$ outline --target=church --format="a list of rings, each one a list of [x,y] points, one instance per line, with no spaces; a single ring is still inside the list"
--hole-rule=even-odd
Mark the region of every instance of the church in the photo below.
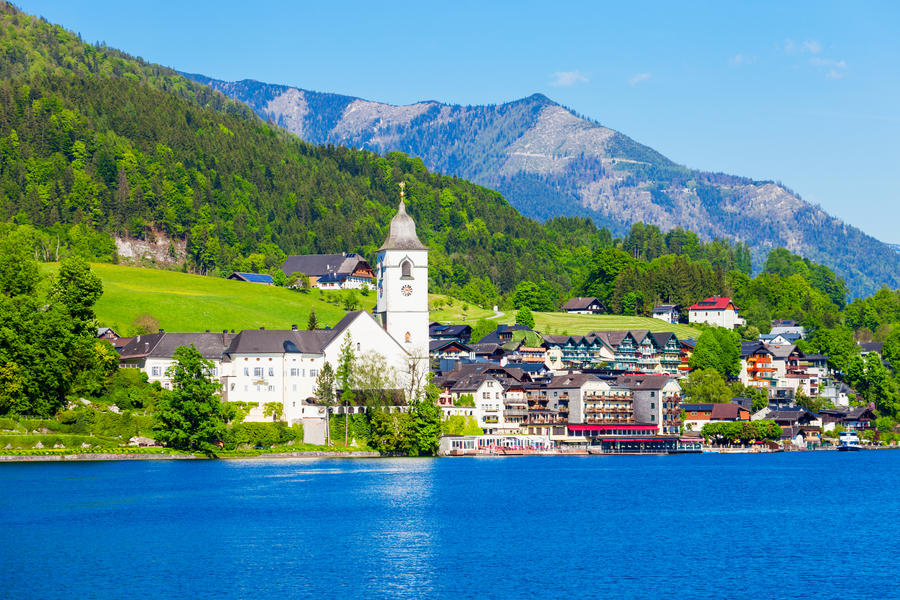
[[[321,407],[308,402],[315,394],[318,375],[326,362],[336,369],[341,348],[349,337],[357,359],[366,360],[375,357],[384,362],[390,387],[417,394],[426,381],[428,370],[428,250],[417,237],[415,223],[407,213],[402,192],[398,212],[390,222],[389,233],[376,258],[377,296],[374,314],[363,311],[350,312],[331,329],[300,330],[295,326],[289,330],[244,330],[237,333],[184,333],[164,332],[136,337],[122,349],[120,366],[143,369],[151,382],[158,381],[165,387],[171,386],[166,371],[178,346],[193,344],[214,366],[213,375],[221,379],[223,400],[256,403],[259,408],[252,410],[247,420],[272,420],[263,408],[276,402],[282,405],[282,419],[292,424],[318,417]]]

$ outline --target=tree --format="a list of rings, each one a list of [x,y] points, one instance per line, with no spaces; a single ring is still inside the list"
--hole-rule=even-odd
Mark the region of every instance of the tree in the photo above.
[[[740,341],[736,333],[725,328],[717,327],[704,330],[698,340],[689,362],[692,369],[713,369],[726,376],[737,376],[740,372]]]
[[[517,325],[521,325],[530,328],[528,329],[533,329],[535,325],[534,317],[529,307],[528,306],[524,306],[518,310],[516,314],[515,321]]]
[[[0,242],[0,293],[10,297],[32,295],[40,278],[40,274],[37,262],[32,254],[33,248],[33,242],[22,232],[15,230]]]
[[[81,335],[88,333],[95,334],[97,325],[93,307],[102,294],[103,289],[102,282],[98,276],[92,272],[89,265],[81,258],[74,257],[63,260],[60,264],[59,271],[51,284],[50,298],[63,306],[72,319],[75,335]]]
[[[439,388],[429,383],[426,387],[424,396],[412,409],[414,420],[415,454],[422,456],[434,456],[438,450],[441,432],[441,410],[437,403],[440,392]]]
[[[307,322],[307,330],[314,330],[318,328],[318,320],[315,311],[316,310],[312,308]]]
[[[732,392],[719,372],[714,369],[699,369],[691,372],[688,377],[680,382],[685,400],[695,403],[722,403],[731,402]]]
[[[317,376],[316,385],[314,394],[319,404],[329,405],[334,402],[334,393],[335,378],[334,371],[330,363],[326,361]]]
[[[167,370],[167,375],[172,381],[172,390],[160,399],[155,416],[156,439],[171,447],[184,450],[214,453],[225,434],[227,420],[231,414],[230,407],[219,398],[220,384],[209,376],[214,364],[204,358],[194,346],[187,347],[183,346],[176,349],[172,357],[176,360]]]
[[[341,347],[338,361],[338,365],[335,373],[338,382],[341,388],[341,404],[345,406],[351,405],[354,401],[353,383],[354,369],[356,358],[353,348],[352,337],[348,330]],[[345,441],[344,445],[346,446],[348,441],[348,421],[345,417]]]
[[[132,330],[135,335],[139,335],[155,333],[159,330],[160,323],[155,317],[148,313],[143,313],[135,318],[132,324]]]
[[[891,363],[891,366],[895,373],[900,373],[900,328],[897,328],[885,339],[882,354],[883,358]]]

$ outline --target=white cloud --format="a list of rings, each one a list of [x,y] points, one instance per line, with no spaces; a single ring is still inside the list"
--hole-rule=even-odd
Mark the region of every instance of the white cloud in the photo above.
[[[632,87],[642,82],[649,80],[651,77],[651,73],[640,73],[631,77],[628,82]]]
[[[826,78],[831,79],[842,79],[846,74],[847,68],[847,64],[845,60],[839,60],[816,57],[812,57],[809,62],[813,65],[816,66],[825,71]]]
[[[785,40],[783,47],[784,52],[789,55],[797,53],[804,54],[819,54],[823,48],[817,40],[805,40],[801,43],[796,43],[791,39],[789,38]]]
[[[589,81],[586,75],[580,72],[580,70],[576,70],[572,71],[560,71],[553,73],[550,85],[556,87],[568,87],[580,83],[585,83]]]
[[[730,64],[734,66],[739,66],[747,64],[753,64],[756,60],[756,56],[749,56],[742,53],[738,53],[729,60]]]
[[[807,40],[802,43],[803,51],[812,54],[817,54],[821,51],[821,47],[819,43],[813,40]]]

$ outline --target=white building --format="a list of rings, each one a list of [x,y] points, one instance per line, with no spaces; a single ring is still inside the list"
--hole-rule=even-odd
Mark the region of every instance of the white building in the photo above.
[[[745,320],[738,315],[738,309],[730,298],[714,297],[710,297],[695,304],[689,307],[689,321],[691,324],[698,323],[705,323],[710,325],[732,329],[745,325]]]
[[[418,239],[414,222],[406,212],[402,199],[397,214],[391,221],[388,238],[379,249],[376,257],[377,295],[375,314],[391,337],[400,342],[409,355],[416,358],[423,373],[428,372],[429,338],[428,286],[428,250]]]
[[[275,402],[282,405],[282,418],[290,423],[323,416],[321,407],[307,401],[314,396],[318,375],[326,362],[336,369],[342,345],[349,339],[356,356],[378,355],[378,359],[384,361],[384,377],[394,389],[416,389],[423,385],[428,371],[428,314],[427,309],[428,251],[416,238],[415,226],[401,201],[398,213],[390,223],[390,235],[378,253],[379,275],[378,309],[375,316],[363,311],[349,312],[333,329],[313,330],[246,330],[236,333],[160,333],[136,337],[122,349],[120,366],[143,369],[150,379],[168,388],[172,385],[166,373],[177,347],[193,345],[214,365],[210,374],[222,381],[222,400],[253,403],[259,406],[249,414],[248,420],[262,420],[264,406]]]

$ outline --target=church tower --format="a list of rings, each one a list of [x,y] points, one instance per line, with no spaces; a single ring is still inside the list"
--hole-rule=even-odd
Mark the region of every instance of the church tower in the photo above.
[[[377,291],[376,313],[388,333],[413,357],[427,357],[429,337],[428,290],[428,249],[418,239],[414,221],[406,212],[404,201],[404,184],[400,183],[401,198],[397,214],[391,220],[388,237],[377,253],[376,261]]]

